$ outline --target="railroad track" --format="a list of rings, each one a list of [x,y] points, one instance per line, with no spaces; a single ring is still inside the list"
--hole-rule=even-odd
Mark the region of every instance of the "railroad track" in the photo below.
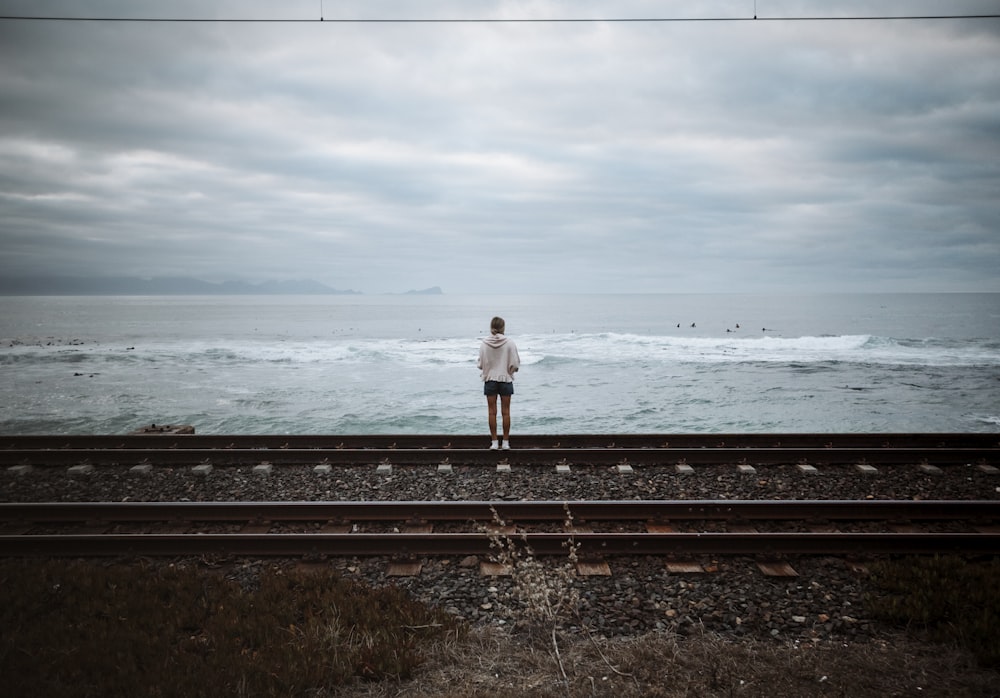
[[[401,502],[21,503],[0,504],[0,556],[174,556],[211,554],[261,556],[364,556],[489,555],[496,535],[530,547],[537,555],[565,555],[571,541],[581,558],[599,559],[608,556],[726,554],[753,555],[879,554],[1000,553],[1000,501],[650,501]]]
[[[168,466],[269,464],[278,465],[431,465],[435,464],[532,466],[558,464],[595,465],[633,464],[638,465],[814,464],[819,465],[940,465],[975,464],[993,469],[1000,465],[1000,438],[994,434],[748,434],[543,435],[518,436],[513,451],[488,451],[483,437],[470,435],[335,435],[253,436],[233,435],[23,436],[0,437],[0,466],[136,465],[147,464]]]

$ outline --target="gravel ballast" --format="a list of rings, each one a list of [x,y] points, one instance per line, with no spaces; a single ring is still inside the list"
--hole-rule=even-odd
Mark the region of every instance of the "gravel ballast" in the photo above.
[[[333,467],[321,474],[309,466],[276,467],[269,472],[254,471],[253,467],[219,467],[199,476],[189,468],[156,467],[138,473],[125,466],[107,466],[72,475],[64,468],[36,468],[2,473],[4,502],[78,501],[322,501],[429,500],[788,499],[1000,499],[1000,479],[969,464],[926,475],[915,466],[886,468],[869,475],[850,468],[820,468],[816,474],[804,474],[793,465],[758,468],[756,473],[739,473],[735,467],[700,467],[690,474],[679,474],[674,467],[636,467],[632,474],[605,467],[573,467],[570,473],[556,473],[554,467],[516,468],[505,474],[490,468],[455,465],[447,474],[432,467],[393,466],[391,473],[378,473],[375,466]],[[764,637],[799,643],[864,640],[878,636],[886,630],[865,617],[864,594],[869,591],[864,564],[826,556],[796,556],[788,560],[797,577],[767,577],[752,557],[726,556],[694,560],[705,572],[679,573],[668,570],[664,558],[638,556],[609,559],[610,576],[575,576],[570,588],[578,595],[578,622],[594,634],[610,637],[666,630],[683,635],[705,630],[735,637]],[[271,566],[304,565],[336,569],[346,577],[361,579],[375,586],[393,584],[408,589],[414,596],[474,623],[513,627],[523,616],[516,577],[483,575],[480,564],[489,560],[473,558],[423,558],[418,576],[389,576],[387,558],[367,557],[312,561],[290,560],[200,560],[219,567],[249,587],[261,570]],[[566,559],[545,559],[554,579]],[[553,581],[555,595],[571,592]]]

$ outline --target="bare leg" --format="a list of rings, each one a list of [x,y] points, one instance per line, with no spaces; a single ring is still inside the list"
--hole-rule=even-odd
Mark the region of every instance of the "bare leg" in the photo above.
[[[497,441],[497,411],[496,398],[495,394],[490,396],[486,396],[488,407],[488,420],[492,441]]]
[[[511,424],[510,406],[511,400],[511,396],[507,395],[505,396],[500,396],[501,404],[503,439],[505,441],[509,441],[509,437]],[[495,405],[494,408],[493,421],[494,429],[493,434],[495,439],[496,434],[495,429]]]

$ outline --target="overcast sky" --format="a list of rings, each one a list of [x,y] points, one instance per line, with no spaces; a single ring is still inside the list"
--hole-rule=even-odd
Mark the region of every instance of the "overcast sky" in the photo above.
[[[314,279],[336,288],[383,294],[440,285],[446,293],[559,292],[1000,291],[1000,18],[979,20],[468,24],[0,22],[0,273],[9,276],[75,275],[194,276],[208,281]],[[0,0],[0,15],[289,19],[342,18],[753,17],[754,0],[727,1],[331,0],[151,2]],[[1000,2],[970,0],[837,2],[757,0],[758,16],[1000,13]]]

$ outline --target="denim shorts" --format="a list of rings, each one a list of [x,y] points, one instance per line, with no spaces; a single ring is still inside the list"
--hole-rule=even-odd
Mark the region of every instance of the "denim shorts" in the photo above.
[[[503,396],[511,396],[514,392],[514,386],[512,382],[486,381],[484,384],[484,394],[487,396],[494,396],[498,395]]]

